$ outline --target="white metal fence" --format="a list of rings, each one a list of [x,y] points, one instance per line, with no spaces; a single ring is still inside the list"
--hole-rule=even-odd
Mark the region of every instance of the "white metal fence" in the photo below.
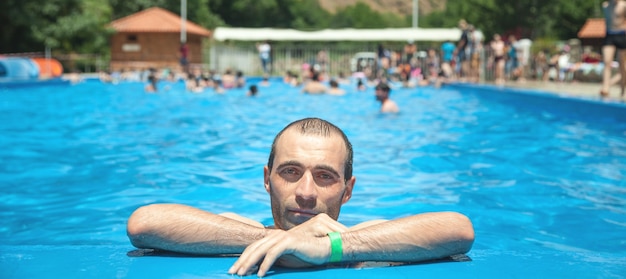
[[[366,59],[356,60],[357,54],[367,52],[375,56],[376,49],[376,45],[350,46],[338,46],[299,44],[289,45],[273,46],[271,57],[272,75],[281,75],[288,71],[300,72],[304,64],[308,64],[312,67],[317,64],[332,75],[336,75],[342,72],[348,75],[356,68],[363,67],[363,63],[372,63]],[[263,71],[260,58],[256,49],[255,45],[214,45],[210,48],[209,62],[207,66],[211,69],[219,72],[223,72],[227,69],[243,71],[247,75],[262,75]]]
[[[319,63],[319,52],[325,53],[326,61],[322,66],[330,76],[337,76],[340,72],[349,75],[355,71],[359,71],[365,66],[370,66],[375,73],[377,65],[376,55],[378,46],[376,43],[348,44],[344,45],[331,43],[327,44],[313,43],[293,43],[276,45],[272,46],[272,68],[271,75],[278,76],[290,71],[297,73],[301,72],[303,64],[308,64],[312,66]],[[206,50],[209,54],[207,62],[203,66],[207,69],[223,72],[227,69],[242,71],[245,75],[262,75],[263,71],[257,49],[254,44],[226,44],[213,44]],[[478,73],[478,82],[491,82],[495,79],[494,71],[493,56],[488,45],[479,51],[478,68],[474,68]],[[428,73],[426,55],[426,50],[431,47],[435,49],[440,57],[440,44],[418,44],[417,66],[421,68],[423,73]],[[525,78],[530,79],[535,78],[539,79],[533,55],[531,54],[523,72]],[[572,43],[570,64],[580,61],[579,47]],[[402,44],[387,47],[394,51],[401,51]],[[509,67],[507,69],[506,76],[511,76]],[[367,55],[372,55],[373,59],[364,59]],[[574,73],[570,73],[571,77],[569,79],[573,78]],[[459,73],[458,65],[455,69]]]
[[[270,73],[273,76],[280,76],[289,71],[296,73],[301,73],[304,64],[311,66],[318,64],[331,76],[338,76],[341,72],[347,76],[356,71],[361,71],[365,67],[370,67],[374,73],[378,68],[377,57],[378,43],[347,44],[337,43],[282,43],[273,45],[271,53],[272,61],[272,69]],[[259,76],[263,74],[261,62],[255,43],[213,43],[204,49],[204,63],[197,65],[202,67],[206,70],[212,70],[222,73],[226,70],[240,71],[249,76]],[[74,69],[85,73],[94,72],[107,69],[106,62],[98,55],[52,55],[65,65],[66,72]],[[494,80],[494,71],[493,56],[487,44],[480,52],[478,70],[480,82],[490,82]],[[423,43],[417,45],[418,49],[416,66],[421,68],[423,73],[428,73],[427,64],[425,57],[427,48],[434,48],[441,57],[440,44],[436,43]],[[596,71],[590,72],[595,76],[579,71],[571,71],[566,73],[565,80],[583,80],[596,81],[600,78]],[[540,79],[533,57],[531,55],[524,71],[525,79]],[[568,42],[572,46],[570,52],[571,57],[570,62],[571,66],[580,60],[581,46]],[[386,45],[384,48],[401,53],[404,43],[399,43],[395,45]],[[17,55],[29,57],[39,57],[44,53],[22,53]]]

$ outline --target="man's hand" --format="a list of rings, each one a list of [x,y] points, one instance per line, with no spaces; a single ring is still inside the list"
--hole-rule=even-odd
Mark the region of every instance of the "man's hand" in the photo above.
[[[342,232],[348,230],[345,226],[341,224],[324,214],[320,214],[288,231],[277,230],[273,231],[266,237],[253,243],[246,248],[239,258],[227,272],[231,274],[246,275],[252,273],[257,263],[261,262],[257,275],[260,277],[264,276],[274,263],[279,260],[282,265],[293,267],[300,267],[312,265],[320,265],[326,263],[330,255],[330,242],[326,235],[327,233],[335,231]]]
[[[320,213],[307,221],[289,230],[289,232],[294,232],[300,233],[311,236],[320,237],[326,237],[327,233],[332,232],[344,232],[348,230],[346,226],[329,217],[326,213]]]

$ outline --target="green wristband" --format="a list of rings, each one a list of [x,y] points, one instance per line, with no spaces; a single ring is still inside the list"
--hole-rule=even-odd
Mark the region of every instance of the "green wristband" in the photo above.
[[[327,234],[330,240],[331,244],[331,253],[329,262],[333,263],[334,262],[340,262],[342,258],[343,252],[341,235],[340,232],[331,232]]]

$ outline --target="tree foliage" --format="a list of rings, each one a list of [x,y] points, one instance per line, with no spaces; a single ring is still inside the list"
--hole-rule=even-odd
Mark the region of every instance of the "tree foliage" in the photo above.
[[[550,1],[540,0],[519,0],[515,1],[505,0],[447,0],[447,10],[427,15],[421,23],[421,27],[451,27],[456,26],[459,19],[465,19],[469,22],[485,32],[489,37],[493,34],[514,34],[525,37],[533,38],[550,38],[563,39],[575,38],[578,31],[589,17],[600,17],[599,10],[601,2],[597,0],[554,0]]]
[[[369,6],[361,2],[359,2],[353,6],[349,6],[337,12],[333,17],[331,23],[331,28],[370,28],[393,27],[406,27],[403,19],[399,16],[391,14],[382,14],[372,10]]]
[[[41,51],[47,46],[64,53],[107,53],[109,33],[105,27],[111,21],[154,6],[161,7],[180,14],[180,0],[2,0],[0,4],[0,23],[2,27],[0,34],[0,53]],[[444,11],[437,11],[427,15],[419,15],[419,27],[455,27],[461,17],[479,28],[489,37],[494,33],[507,34],[516,34],[534,39],[542,38],[561,39],[573,38],[588,17],[599,17],[601,0],[516,0],[448,0]],[[331,13],[321,8],[318,1],[308,0],[187,0],[187,15],[188,19],[210,29],[220,26],[247,27],[271,27],[310,30],[326,28],[366,28],[411,27],[411,17],[380,13],[360,2]]]

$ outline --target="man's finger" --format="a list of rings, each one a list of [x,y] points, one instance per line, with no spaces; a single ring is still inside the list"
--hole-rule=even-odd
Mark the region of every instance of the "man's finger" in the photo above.
[[[279,233],[270,236],[256,242],[246,248],[237,261],[229,271],[230,274],[236,273],[239,275],[245,275],[249,273],[253,267],[259,263],[266,255],[267,252],[283,240],[283,233]],[[230,272],[232,269],[232,273]]]
[[[286,251],[286,242],[282,242],[280,243],[268,250],[260,266],[257,274],[259,277],[263,277],[269,270],[280,256],[282,256]]]
[[[249,255],[253,251],[257,250],[259,246],[268,241],[269,236],[252,243],[247,247],[246,247],[240,256],[231,267],[228,271],[229,274],[233,274],[238,273],[244,263],[247,262]]]

